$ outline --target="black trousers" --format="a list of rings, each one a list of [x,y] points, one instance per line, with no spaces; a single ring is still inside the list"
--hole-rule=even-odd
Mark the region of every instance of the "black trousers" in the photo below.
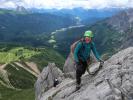
[[[87,68],[87,62],[84,62],[80,61],[80,63],[76,64],[76,83],[80,85],[81,81],[81,77],[85,72]]]

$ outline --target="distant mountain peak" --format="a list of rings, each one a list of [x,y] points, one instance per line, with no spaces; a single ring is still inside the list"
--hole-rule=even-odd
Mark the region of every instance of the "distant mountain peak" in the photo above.
[[[22,6],[17,6],[16,9],[17,12],[22,12],[23,13],[28,12],[26,8]]]

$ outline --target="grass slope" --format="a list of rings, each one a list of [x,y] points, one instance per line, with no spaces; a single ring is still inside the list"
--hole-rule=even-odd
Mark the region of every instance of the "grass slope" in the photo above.
[[[6,63],[8,63],[18,61],[31,61],[36,63],[37,65],[38,63],[39,68],[42,69],[42,67],[46,66],[48,63],[49,62],[55,62],[57,65],[58,66],[61,68],[62,67],[65,60],[59,53],[52,49],[45,47],[38,48],[23,46],[17,46],[12,44],[6,45],[0,44],[0,59],[1,57],[0,62],[1,64]]]
[[[12,89],[6,87],[2,87],[4,86],[0,84],[0,100],[34,100],[35,98],[34,89],[33,88],[29,89],[18,90]]]
[[[48,63],[49,62],[55,62],[58,67],[62,68],[64,61],[64,59],[59,53],[52,49],[46,47],[38,48],[23,46],[15,45],[11,44],[9,45],[1,44],[0,47],[0,86],[0,100],[33,100],[35,99],[34,88],[34,84],[37,78],[36,77],[34,74],[34,70],[26,65],[26,62],[35,62],[33,63],[37,64],[38,68],[41,71]],[[2,65],[4,64],[5,66],[3,67]]]

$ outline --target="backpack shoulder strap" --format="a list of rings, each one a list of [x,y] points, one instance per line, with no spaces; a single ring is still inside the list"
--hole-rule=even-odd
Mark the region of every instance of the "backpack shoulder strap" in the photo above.
[[[91,48],[92,50],[93,41],[91,41]]]
[[[83,38],[78,41],[81,42],[81,49],[83,50],[84,49],[83,42],[84,42]]]

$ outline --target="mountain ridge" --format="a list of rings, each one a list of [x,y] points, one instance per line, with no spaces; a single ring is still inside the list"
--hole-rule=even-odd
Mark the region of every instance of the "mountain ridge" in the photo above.
[[[36,96],[36,100],[45,100],[49,99],[56,100],[85,100],[83,99],[92,100],[123,100],[123,99],[127,100],[131,99],[132,100],[133,98],[132,93],[133,95],[132,85],[133,79],[131,78],[133,73],[132,74],[133,67],[132,69],[133,61],[133,47],[130,47],[123,50],[122,50],[115,54],[105,62],[102,68],[103,69],[100,69],[98,73],[94,75],[89,75],[87,72],[82,78],[82,83],[81,88],[77,91],[75,91],[76,83],[76,82],[74,79],[66,78],[62,80],[58,86],[49,88],[50,89],[46,90],[45,89],[45,87],[41,88],[44,83],[45,85],[45,82],[50,82],[55,81],[50,78],[44,78],[40,79],[40,77],[44,77],[41,75],[45,75],[45,68],[44,70],[40,75],[37,80],[35,88]],[[56,66],[50,65],[49,64],[47,68],[53,68]],[[52,75],[47,77],[54,77],[55,74],[51,72]],[[93,65],[89,67],[93,67],[96,65]],[[60,76],[56,77],[58,78],[62,77]],[[46,91],[41,92],[42,90],[44,90]]]
[[[69,48],[72,43],[77,40],[81,38],[82,37],[84,32],[88,30],[90,30],[94,33],[94,37],[93,39],[95,43],[100,54],[107,53],[109,54],[107,55],[111,55],[116,52],[124,48],[126,48],[130,46],[132,46],[132,42],[133,30],[132,31],[133,25],[132,16],[133,9],[128,9],[123,11],[122,11],[116,15],[113,16],[97,22],[91,25],[86,25],[82,27],[75,28],[69,29],[63,32],[64,31],[55,33],[55,38],[57,43],[59,47],[63,45],[64,46],[64,50],[61,50],[59,49],[60,52],[68,52],[65,55],[67,56],[68,55],[70,50]],[[126,31],[124,31],[120,30],[122,29]],[[61,36],[62,35],[61,39],[59,36]],[[126,20],[123,19],[126,18]],[[68,34],[70,35],[67,35]]]

